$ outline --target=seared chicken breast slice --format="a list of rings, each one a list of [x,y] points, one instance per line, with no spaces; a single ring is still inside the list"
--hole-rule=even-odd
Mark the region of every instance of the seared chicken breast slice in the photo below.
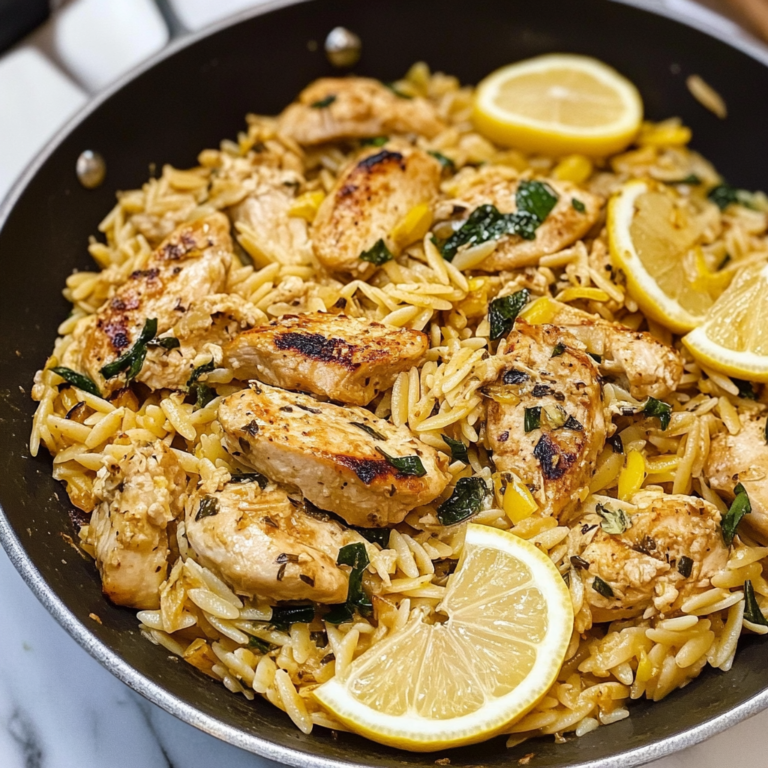
[[[347,597],[348,577],[336,563],[340,548],[349,542],[349,533],[337,522],[324,515],[313,516],[307,512],[303,502],[293,500],[275,484],[262,477],[241,479],[236,476],[222,490],[209,494],[195,493],[186,504],[186,532],[190,545],[202,561],[224,577],[237,593],[251,596],[257,595],[275,600],[309,600],[332,604],[344,602]]]
[[[240,461],[280,483],[298,487],[306,498],[320,508],[336,513],[351,525],[367,527],[391,525],[400,522],[415,507],[429,503],[439,496],[448,484],[447,461],[443,455],[413,437],[405,427],[396,428],[361,408],[319,402],[306,395],[286,391],[262,384],[227,397],[219,406],[219,421],[225,432],[225,448]],[[424,468],[422,477],[395,468],[386,455],[396,460],[405,457]]]
[[[741,412],[740,417],[742,427],[738,434],[732,435],[727,432],[722,432],[712,438],[708,459],[704,469],[704,474],[713,488],[731,502],[735,496],[734,489],[741,482],[749,497],[753,511],[744,518],[742,522],[764,537],[768,537],[768,444],[766,440],[766,411],[750,413]]]
[[[598,372],[594,362],[568,333],[549,325],[533,326],[519,320],[507,338],[508,346],[503,358],[508,364],[495,383],[487,386],[487,439],[497,471],[514,473],[528,486],[539,505],[538,515],[551,515],[567,519],[585,496],[598,457],[606,439],[606,421]]]
[[[606,374],[625,378],[631,395],[642,400],[648,397],[663,398],[676,390],[683,374],[683,360],[678,351],[646,332],[637,332],[618,323],[611,322],[561,303],[552,301],[552,306],[558,308],[551,323],[566,330],[582,342],[590,353],[600,356],[600,368]]]
[[[527,240],[517,235],[507,235],[502,238],[496,248],[477,268],[492,272],[535,265],[542,256],[558,252],[585,236],[600,217],[603,204],[603,199],[568,182],[547,180],[546,182],[559,198],[546,219],[537,227],[534,240]],[[501,174],[488,173],[478,177],[478,183],[470,186],[461,193],[461,199],[456,201],[469,214],[481,205],[492,204],[503,215],[517,211],[516,194],[520,180],[512,180]],[[584,208],[583,212],[574,208],[573,199],[580,201]]]
[[[373,148],[362,153],[339,176],[332,190],[320,205],[311,232],[315,253],[319,261],[330,271],[347,273],[363,279],[375,271],[376,265],[360,258],[362,253],[369,250],[381,239],[386,240],[394,227],[415,205],[431,202],[438,192],[441,170],[438,161],[423,151],[406,144],[392,143],[380,148]]]
[[[307,391],[349,404],[365,406],[380,392],[390,387],[399,373],[408,370],[422,361],[429,345],[426,334],[413,330],[387,326],[370,320],[322,313],[286,315],[270,323],[239,334],[224,350],[226,359],[240,380],[255,379],[283,388]]]
[[[161,440],[152,443],[131,445],[121,459],[112,459],[99,471],[93,488],[98,502],[90,521],[87,542],[94,546],[97,566],[101,575],[103,592],[116,604],[138,609],[156,609],[159,605],[159,590],[167,575],[169,554],[168,525],[183,513],[187,476],[172,451]]]
[[[602,517],[595,513],[588,514],[573,527],[570,535],[581,560],[587,587],[585,594],[595,622],[610,621],[640,615],[651,606],[664,615],[677,611],[686,598],[711,588],[710,578],[726,566],[729,552],[722,539],[719,510],[712,504],[698,497],[641,491],[627,503],[612,499],[606,501]],[[602,527],[604,521],[619,510],[623,511],[629,520],[629,527],[619,533],[612,533]],[[607,585],[612,595],[599,583],[595,586],[595,576]]]
[[[419,97],[409,99],[401,98],[377,80],[359,77],[323,78],[314,82],[301,92],[297,101],[288,106],[278,118],[278,132],[292,138],[300,144],[311,145],[346,139],[354,139],[401,133],[420,133],[431,139],[446,127],[429,101]]]

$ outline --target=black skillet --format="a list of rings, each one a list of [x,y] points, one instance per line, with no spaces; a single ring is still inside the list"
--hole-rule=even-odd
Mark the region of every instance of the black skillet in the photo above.
[[[70,309],[59,293],[72,269],[91,269],[86,242],[114,201],[114,190],[139,187],[155,166],[192,166],[199,151],[237,133],[247,112],[276,113],[315,77],[334,73],[321,51],[323,38],[339,23],[361,35],[364,55],[355,71],[385,80],[397,79],[417,59],[472,83],[504,63],[547,52],[564,51],[593,55],[616,67],[638,85],[652,120],[678,115],[693,128],[694,147],[713,160],[729,181],[748,188],[763,188],[768,178],[768,70],[764,51],[741,43],[741,50],[670,19],[605,0],[474,0],[323,0],[261,11],[175,45],[87,107],[30,168],[0,210],[0,314],[0,416],[2,449],[0,537],[14,564],[49,611],[96,658],[127,684],[178,717],[238,746],[295,766],[431,766],[442,754],[417,755],[383,747],[348,734],[332,734],[322,729],[305,737],[272,705],[232,695],[185,663],[169,663],[167,652],[140,638],[133,613],[110,605],[102,596],[95,568],[73,552],[63,535],[75,533],[67,515],[66,493],[51,478],[49,457],[30,458],[26,447],[34,405],[28,398],[33,376],[51,349],[57,326]],[[635,703],[629,719],[560,745],[541,739],[507,751],[503,739],[449,752],[452,766],[516,764],[517,759],[533,751],[535,768],[634,766],[691,745],[768,706],[767,640],[745,639],[730,674],[709,671],[659,704]],[[692,99],[685,86],[686,75],[697,73],[727,98],[729,118],[720,121]],[[98,150],[107,160],[107,183],[89,192],[75,178],[75,160],[84,149]],[[92,612],[101,617],[102,625],[87,618]]]

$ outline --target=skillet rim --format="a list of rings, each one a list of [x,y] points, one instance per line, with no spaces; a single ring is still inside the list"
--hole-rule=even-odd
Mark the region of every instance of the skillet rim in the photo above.
[[[347,768],[351,765],[365,766],[363,762],[331,758],[294,749],[242,731],[200,711],[142,674],[104,644],[70,611],[47,583],[26,552],[0,504],[0,541],[11,562],[42,605],[82,648],[123,683],[173,716],[227,743],[268,759],[298,768]],[[272,0],[255,8],[247,9],[197,31],[183,34],[163,49],[126,73],[112,84],[95,95],[62,126],[16,180],[0,204],[0,232],[21,195],[43,165],[77,126],[126,85],[167,58],[207,37],[247,20],[286,7],[305,3],[311,0]],[[573,764],[573,768],[615,768],[617,757],[628,768],[643,765],[700,743],[768,708],[768,687],[725,713],[708,719],[687,730],[659,741],[605,757]],[[610,0],[692,28],[741,52],[768,68],[768,46],[746,38],[730,38],[719,30],[664,4],[665,0]]]

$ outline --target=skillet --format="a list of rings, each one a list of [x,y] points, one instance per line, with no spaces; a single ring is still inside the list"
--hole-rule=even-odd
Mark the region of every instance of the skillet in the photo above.
[[[472,83],[502,64],[546,52],[563,51],[593,55],[616,67],[640,88],[649,119],[678,115],[694,130],[694,147],[711,159],[730,182],[746,188],[762,188],[768,175],[764,138],[768,133],[768,56],[762,48],[741,43],[741,50],[669,18],[605,0],[476,0],[472,3],[449,0],[319,0],[299,4],[272,4],[178,42],[97,98],[59,134],[23,176],[0,209],[0,426],[2,437],[0,538],[11,559],[38,598],[81,645],[126,684],[176,716],[239,747],[300,768],[429,766],[447,753],[419,755],[384,747],[349,734],[332,734],[320,728],[308,737],[298,732],[284,715],[265,701],[246,702],[184,663],[169,663],[166,651],[141,639],[133,612],[110,605],[102,596],[96,569],[72,550],[70,537],[75,535],[63,489],[50,477],[50,458],[30,459],[27,448],[33,406],[28,395],[35,370],[42,366],[68,305],[59,294],[72,269],[92,269],[85,245],[114,202],[114,190],[136,188],[166,162],[181,167],[194,166],[197,153],[242,129],[245,112],[276,113],[315,77],[336,74],[321,52],[327,31],[341,23],[363,39],[363,57],[354,71],[385,80],[397,79],[417,59]],[[541,739],[507,750],[502,739],[448,752],[452,766],[505,766],[534,751],[536,768],[603,768],[639,765],[698,742],[768,706],[768,665],[763,640],[745,637],[730,674],[709,671],[660,703],[637,702],[629,719],[559,745]],[[686,91],[685,77],[696,72],[726,97],[730,117],[722,122],[698,105]],[[107,161],[107,182],[93,191],[81,187],[75,175],[75,160],[86,149],[99,151]]]

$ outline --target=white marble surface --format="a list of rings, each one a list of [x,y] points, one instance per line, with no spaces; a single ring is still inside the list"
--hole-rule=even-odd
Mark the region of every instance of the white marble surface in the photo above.
[[[0,655],[0,768],[210,768],[214,766],[267,768],[273,764],[225,744],[181,722],[136,695],[85,653],[42,608],[0,549],[0,625],[4,630],[5,652]],[[58,127],[91,93],[164,44],[166,36],[151,0],[71,0],[64,12],[0,59],[0,199],[18,173]],[[739,764],[763,768],[768,765],[768,711],[699,746],[654,763],[654,768],[724,768],[738,755]],[[168,0],[186,27],[196,29],[261,0]],[[665,4],[697,18],[699,24],[742,35],[737,27],[688,0],[646,0],[653,5]]]

